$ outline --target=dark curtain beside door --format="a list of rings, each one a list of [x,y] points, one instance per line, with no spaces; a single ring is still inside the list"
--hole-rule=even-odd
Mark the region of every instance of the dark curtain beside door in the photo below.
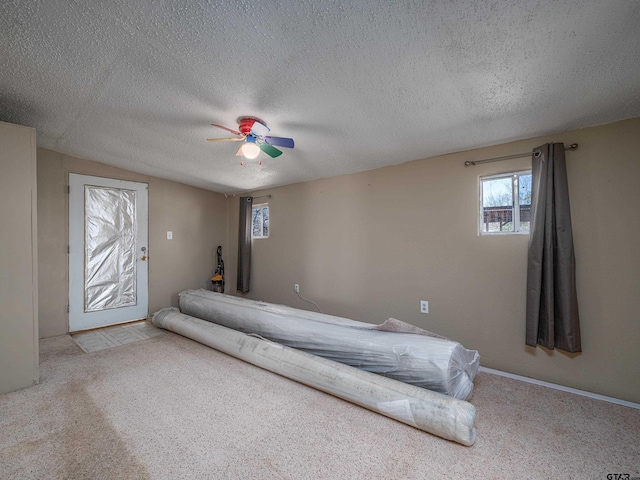
[[[238,248],[237,283],[237,290],[244,293],[249,292],[250,287],[251,254],[252,224],[252,197],[240,197],[239,212],[239,225]]]
[[[575,263],[564,145],[560,143],[550,143],[534,149],[532,160],[532,194],[531,219],[528,264],[526,320],[526,344],[534,347],[541,345],[548,349],[558,349],[570,352],[581,352],[581,341],[575,275]]]

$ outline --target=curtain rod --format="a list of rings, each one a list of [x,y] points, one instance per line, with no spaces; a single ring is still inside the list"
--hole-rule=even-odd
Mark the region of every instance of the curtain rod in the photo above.
[[[518,158],[529,157],[532,153],[528,152],[524,153],[498,157],[475,161],[465,161],[464,164],[466,166],[474,166],[479,164],[500,161]],[[565,146],[565,151],[570,150],[575,150],[579,147],[577,143],[573,143],[566,147]]]
[[[256,197],[252,197],[251,196],[252,200],[264,198],[270,199],[272,197],[271,194],[267,194],[269,195],[265,195]]]

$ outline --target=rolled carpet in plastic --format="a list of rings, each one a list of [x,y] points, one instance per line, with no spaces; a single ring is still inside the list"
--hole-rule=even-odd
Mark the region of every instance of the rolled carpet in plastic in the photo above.
[[[460,343],[430,335],[426,332],[399,321],[390,319],[380,326],[299,309],[221,294],[205,290],[189,290],[180,293],[180,309],[183,313],[206,320],[246,333],[255,334],[278,343],[390,378],[465,400],[472,394],[473,380],[479,368],[478,351],[465,349]],[[418,331],[426,334],[407,333]],[[386,331],[386,326],[395,331]]]
[[[475,442],[475,407],[467,402],[374,374],[256,337],[181,313],[175,308],[161,310],[153,315],[153,324],[157,326],[184,336],[255,365],[346,400],[434,435],[469,446]]]

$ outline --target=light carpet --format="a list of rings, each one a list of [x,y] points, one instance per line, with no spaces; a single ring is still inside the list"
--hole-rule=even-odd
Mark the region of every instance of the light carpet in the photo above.
[[[223,354],[173,333],[87,354],[67,335],[41,340],[41,383],[37,386],[0,396],[0,479],[78,478],[103,479],[319,479],[546,478],[605,479],[609,473],[628,473],[630,477],[640,476],[640,411],[634,409],[481,372],[471,402],[476,406],[478,439],[474,447],[466,447],[439,438]]]

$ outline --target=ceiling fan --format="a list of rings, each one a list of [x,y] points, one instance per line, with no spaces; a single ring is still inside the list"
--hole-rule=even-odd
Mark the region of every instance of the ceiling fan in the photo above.
[[[227,131],[238,136],[229,138],[209,138],[206,140],[211,142],[220,141],[243,141],[244,143],[237,152],[235,156],[243,156],[248,159],[253,159],[257,157],[261,150],[274,159],[284,153],[275,146],[290,148],[294,148],[294,141],[290,138],[277,137],[267,135],[270,131],[264,122],[254,117],[241,117],[237,120],[239,125],[238,131],[218,124],[212,124],[210,125]],[[244,165],[243,160],[239,164]],[[262,164],[261,160],[258,164]]]

